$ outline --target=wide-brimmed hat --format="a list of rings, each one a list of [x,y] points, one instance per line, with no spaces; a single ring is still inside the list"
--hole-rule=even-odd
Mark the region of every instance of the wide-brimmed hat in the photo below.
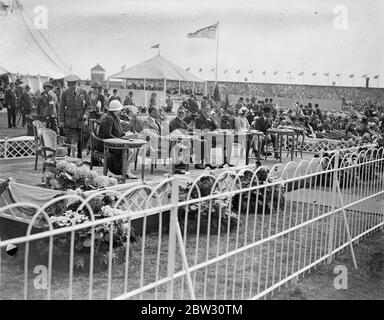
[[[108,111],[120,111],[124,108],[122,104],[121,104],[119,100],[115,99],[110,102],[108,107]]]
[[[67,76],[63,79],[68,82],[73,82],[71,83],[79,81],[80,79],[77,75],[73,74]]]
[[[244,107],[241,107],[238,112],[238,114],[244,114],[244,112],[248,112],[248,108]]]
[[[95,88],[100,88],[101,90],[102,86],[100,82],[94,82],[92,86],[90,87]]]
[[[28,85],[26,85],[25,88],[27,90],[32,88]]]
[[[44,83],[43,86],[44,90],[45,88],[49,88],[53,89],[54,87],[55,86],[48,82]]]

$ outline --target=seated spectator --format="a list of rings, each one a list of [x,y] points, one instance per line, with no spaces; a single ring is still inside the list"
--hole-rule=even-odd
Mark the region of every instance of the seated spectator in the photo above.
[[[116,99],[111,101],[108,107],[108,111],[102,116],[98,134],[98,137],[102,139],[119,138],[123,136],[122,128],[120,122],[120,114],[123,108],[122,104]],[[127,172],[122,172],[122,150],[111,149],[109,150],[110,156],[107,160],[107,164],[108,170],[117,175],[123,175],[125,174],[127,178],[132,179],[138,179],[130,171],[130,160],[128,163]],[[96,149],[101,152],[105,151],[102,142],[96,142]],[[128,160],[132,159],[132,154],[131,152]]]

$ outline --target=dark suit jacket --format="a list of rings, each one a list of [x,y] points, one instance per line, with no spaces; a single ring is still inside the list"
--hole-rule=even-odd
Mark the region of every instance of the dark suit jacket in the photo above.
[[[199,110],[199,107],[196,101],[192,99],[188,99],[188,108],[187,106],[188,111],[192,113],[192,114],[196,114]]]
[[[215,130],[217,129],[217,125],[215,123],[211,118],[207,119],[205,115],[202,113],[201,113],[196,117],[195,122],[196,128],[202,130],[207,129],[211,131]]]
[[[12,108],[16,108],[16,102],[17,100],[16,93],[10,89],[7,89],[5,93],[5,107],[8,108],[8,107],[12,109]]]
[[[169,127],[169,131],[172,132],[178,129],[187,130],[187,125],[185,121],[183,120],[181,120],[177,117],[176,117],[170,122]]]
[[[266,119],[262,116],[255,120],[255,126],[254,124],[255,130],[257,130],[263,132],[265,134],[266,134],[268,129],[271,128],[271,121],[266,120]]]
[[[120,121],[113,113],[109,112],[106,112],[101,119],[100,127],[99,128],[98,137],[102,139],[117,138],[121,138],[123,134],[123,132],[121,126]],[[103,144],[99,142],[99,143],[95,144],[98,151],[103,151]]]
[[[25,92],[21,95],[20,100],[20,104],[21,110],[28,113],[29,112],[32,110],[32,105],[33,97],[31,93]]]

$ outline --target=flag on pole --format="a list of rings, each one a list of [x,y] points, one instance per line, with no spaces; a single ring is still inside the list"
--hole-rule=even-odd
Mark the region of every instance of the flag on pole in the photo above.
[[[363,75],[362,74],[362,78],[366,78],[367,76],[367,74]]]
[[[252,74],[253,72],[253,70],[251,70],[247,73]]]
[[[228,71],[228,70],[227,68],[224,72],[225,75]]]
[[[297,75],[302,76],[304,75],[304,72],[301,72]]]
[[[336,77],[340,77],[341,75],[339,72],[337,75],[336,73]]]
[[[215,24],[210,26],[209,26],[187,34],[187,38],[200,38],[215,39],[216,37],[216,32],[218,27],[218,23]]]
[[[324,76],[328,77],[330,74],[328,73],[324,73]]]
[[[190,67],[189,66],[186,70],[186,71],[190,71]]]
[[[241,73],[240,72],[240,69],[236,71],[237,74]]]
[[[159,49],[160,45],[160,43],[159,43],[157,44],[156,44],[150,47],[150,49]]]
[[[277,75],[278,73],[278,71],[275,71],[273,74],[273,75]]]
[[[350,78],[354,78],[354,74],[350,74],[349,77]]]
[[[316,73],[312,73],[312,76],[316,76],[318,74]]]
[[[287,74],[291,74],[291,71],[288,71]]]
[[[200,67],[199,72],[202,72],[203,68],[201,68]]]
[[[378,79],[379,77],[379,75],[375,75],[374,78],[374,79]]]

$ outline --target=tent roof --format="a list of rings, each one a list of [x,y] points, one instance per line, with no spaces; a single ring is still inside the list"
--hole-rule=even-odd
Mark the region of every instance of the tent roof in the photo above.
[[[41,32],[41,31],[35,28],[31,19],[27,14],[18,0],[12,0],[9,7],[0,6],[0,41],[1,45],[0,58],[2,65],[9,73],[28,75],[26,74],[35,75],[48,76],[55,79],[62,78],[70,73],[69,69],[56,53]]]
[[[113,75],[109,78],[122,79],[163,79],[179,81],[200,82],[205,82],[205,81],[196,76],[173,63],[159,54],[138,64]]]
[[[0,75],[5,74],[9,73],[7,72],[9,71],[7,71],[3,68],[0,66]]]

